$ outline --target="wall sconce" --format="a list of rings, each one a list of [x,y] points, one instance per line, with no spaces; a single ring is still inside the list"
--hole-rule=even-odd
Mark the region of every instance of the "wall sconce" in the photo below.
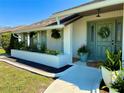
[[[101,17],[100,14],[100,9],[97,9],[97,16],[95,17]]]

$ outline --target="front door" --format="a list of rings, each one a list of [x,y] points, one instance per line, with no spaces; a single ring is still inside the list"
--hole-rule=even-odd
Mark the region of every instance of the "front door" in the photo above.
[[[90,54],[89,59],[94,60],[105,60],[105,50],[108,49],[113,52],[115,52],[119,49],[121,49],[122,39],[122,23],[120,19],[108,19],[110,20],[106,19],[108,20],[103,20],[92,22],[91,21],[88,25],[88,46],[90,50]]]

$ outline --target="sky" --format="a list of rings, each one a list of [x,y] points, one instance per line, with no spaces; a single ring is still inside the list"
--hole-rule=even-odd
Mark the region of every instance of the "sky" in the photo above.
[[[53,13],[66,9],[82,4],[86,2],[92,1],[90,0],[0,0],[0,26],[10,26],[14,27],[12,26],[26,25],[34,23],[42,20],[47,18],[53,14]]]

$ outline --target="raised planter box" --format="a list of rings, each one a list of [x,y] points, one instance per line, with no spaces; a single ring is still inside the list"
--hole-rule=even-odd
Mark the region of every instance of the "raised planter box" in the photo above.
[[[67,55],[62,54],[64,55],[52,55],[40,53],[35,52],[31,52],[27,51],[19,50],[12,49],[11,52],[11,56],[14,57],[22,59],[29,61],[35,62],[38,63],[52,67],[56,68],[60,68],[69,64],[71,64],[71,56]]]

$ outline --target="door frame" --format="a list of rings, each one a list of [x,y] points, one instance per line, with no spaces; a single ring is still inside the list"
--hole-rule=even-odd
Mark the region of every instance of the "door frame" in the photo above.
[[[91,23],[92,25],[95,25],[95,28],[94,29],[95,29],[95,31],[96,31],[96,24],[101,21],[104,21],[104,20],[111,20],[111,21],[114,21],[114,28],[116,30],[117,29],[117,24],[116,23],[124,18],[123,17],[114,17],[114,18],[98,19],[98,20],[94,20],[94,21],[87,21],[87,47],[89,45],[89,36],[88,35],[91,35],[89,33],[90,30],[89,30],[90,29],[89,27]],[[95,40],[95,42],[94,42],[94,48],[95,50],[92,51],[96,51],[97,50],[97,46],[96,43],[98,42],[96,41],[96,32],[95,32],[95,34],[94,34],[94,40]],[[89,60],[98,60],[96,56],[93,57],[94,59],[88,58]],[[116,31],[114,31],[114,37],[113,37],[115,40],[117,37],[115,33],[116,33]],[[122,46],[122,41],[121,41],[121,46]],[[122,24],[123,24],[123,21],[122,21]],[[122,38],[122,37],[121,38]],[[121,39],[122,40],[122,39]],[[116,41],[115,42],[116,42]]]

